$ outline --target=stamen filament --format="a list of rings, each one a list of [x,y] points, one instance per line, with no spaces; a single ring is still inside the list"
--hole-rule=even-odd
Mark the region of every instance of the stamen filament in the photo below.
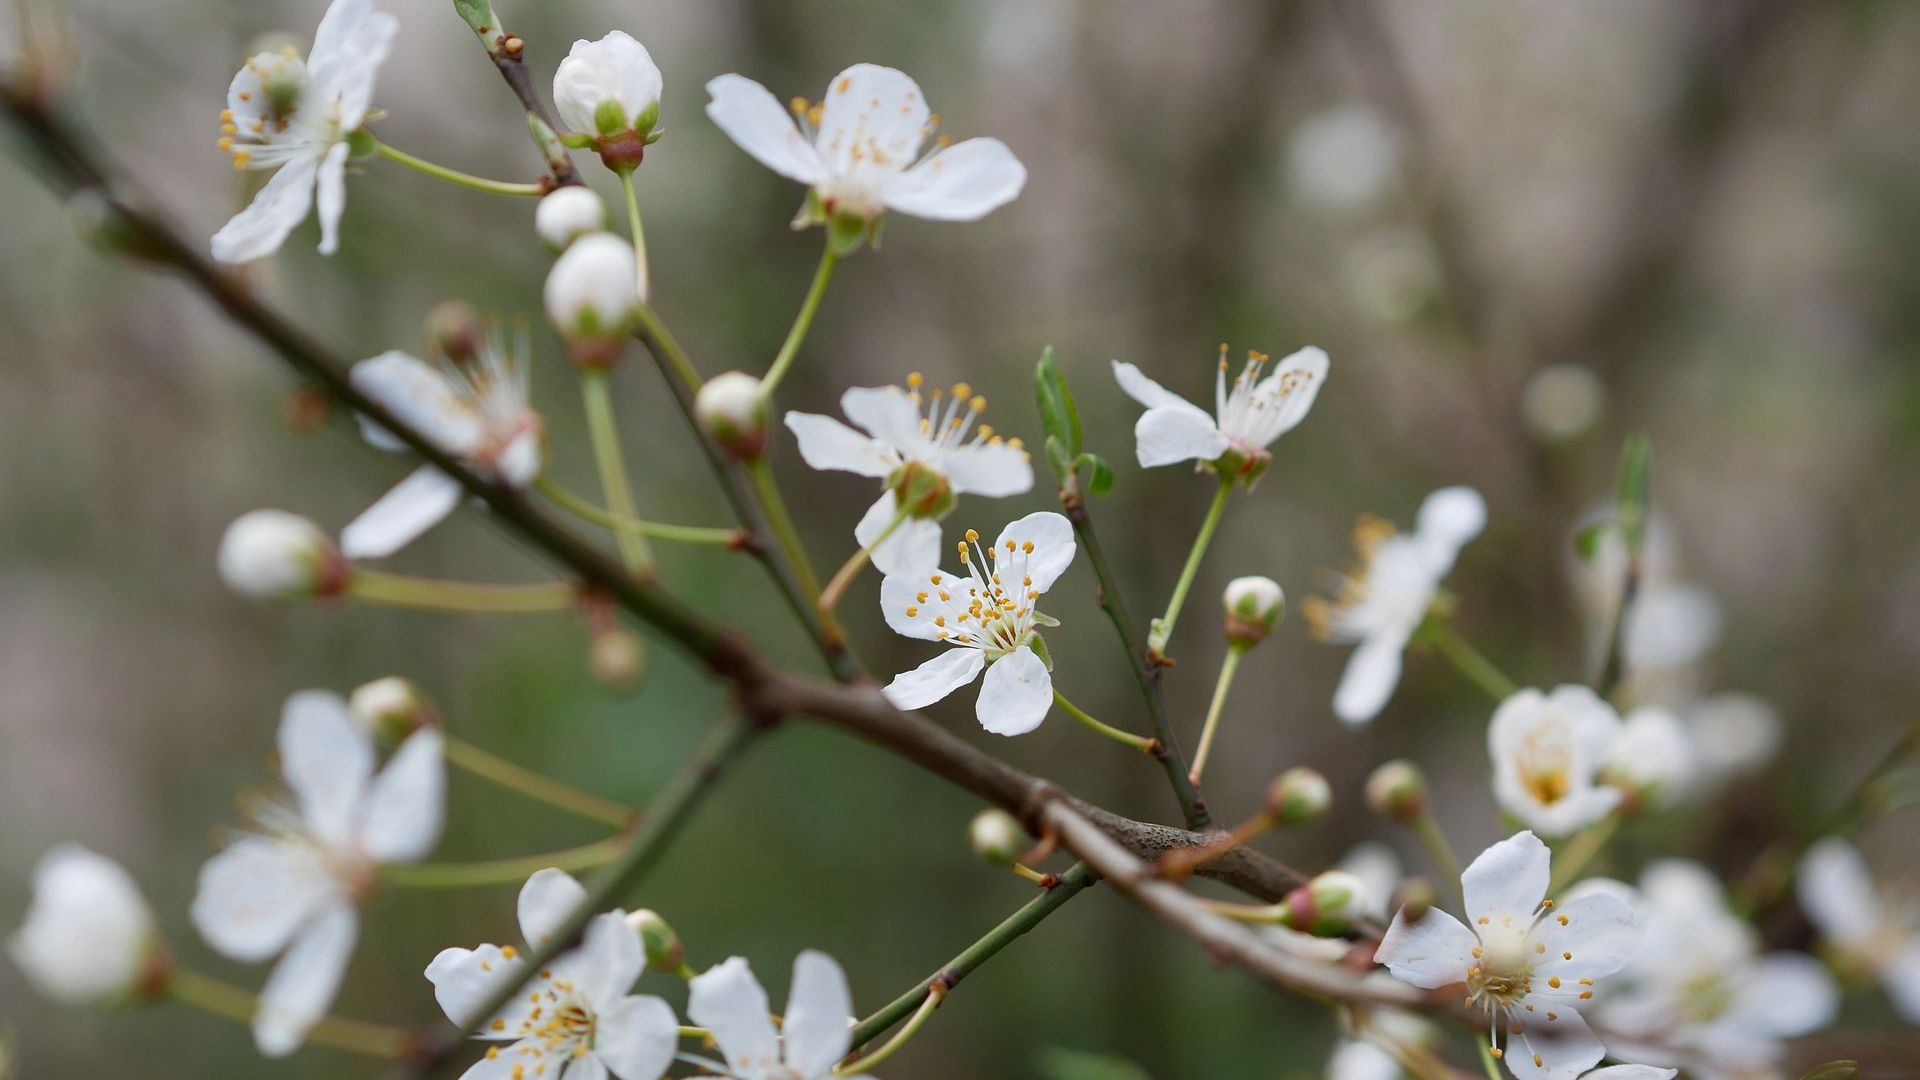
[[[1100,734],[1145,753],[1152,753],[1158,745],[1155,740],[1130,733],[1103,723],[1073,704],[1056,690],[1054,694],[1055,704],[1074,718]]]
[[[509,196],[540,196],[546,193],[541,184],[503,182],[479,177],[430,162],[399,150],[375,139],[372,146],[379,155],[413,170],[478,191]]]
[[[637,820],[637,811],[535,772],[450,734],[444,735],[444,753],[448,763],[499,786],[568,812],[618,828],[627,828]]]
[[[251,1022],[258,1007],[258,997],[248,990],[190,969],[175,968],[168,973],[166,992],[176,1001],[208,1013],[245,1024]],[[409,1046],[409,1033],[386,1025],[326,1015],[306,1034],[308,1042],[379,1060],[399,1060]]]
[[[578,589],[570,582],[512,584],[474,583],[429,579],[393,574],[356,567],[349,578],[346,593],[360,602],[391,607],[469,613],[529,614],[565,610],[578,602]]]
[[[1232,476],[1222,475],[1214,498],[1192,547],[1164,614],[1151,624],[1148,642],[1148,651],[1150,662],[1162,656],[1188,592],[1195,578],[1202,559],[1223,514],[1234,483]]]

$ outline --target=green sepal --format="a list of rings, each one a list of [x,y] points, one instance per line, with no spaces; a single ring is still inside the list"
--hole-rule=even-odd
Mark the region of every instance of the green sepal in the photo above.
[[[373,135],[363,129],[357,129],[347,135],[345,140],[349,148],[350,156],[355,159],[363,159],[373,156],[377,151],[377,141]]]
[[[1044,638],[1037,634],[1032,634],[1025,643],[1043,663],[1047,671],[1051,673],[1054,669],[1054,664],[1047,647]]]
[[[579,150],[593,148],[597,145],[597,140],[593,135],[582,133],[568,133],[556,135],[557,140],[563,145],[571,149]]]
[[[617,100],[609,98],[601,101],[594,109],[593,119],[596,130],[601,136],[611,136],[631,130],[635,127],[632,120]]]
[[[853,254],[865,243],[875,223],[864,217],[847,213],[834,213],[827,218],[827,243],[836,256],[843,257]]]

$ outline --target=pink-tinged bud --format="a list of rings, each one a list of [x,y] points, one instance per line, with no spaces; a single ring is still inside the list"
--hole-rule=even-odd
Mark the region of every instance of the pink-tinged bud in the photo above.
[[[1407,922],[1418,922],[1439,902],[1437,892],[1432,882],[1422,876],[1403,880],[1395,889],[1389,910],[1402,912]]]
[[[1366,905],[1365,885],[1359,877],[1346,871],[1330,870],[1289,892],[1282,901],[1280,923],[1292,929],[1318,936],[1340,936],[1350,931],[1354,922],[1360,918]]]
[[[487,327],[479,312],[470,304],[457,300],[447,300],[435,305],[429,312],[426,321],[427,337],[433,351],[455,363],[464,365],[474,360],[487,343],[488,337]]]
[[[761,390],[761,380],[744,372],[728,371],[707,380],[696,394],[694,406],[696,419],[702,430],[734,458],[744,462],[756,461],[766,452],[771,413]]]
[[[674,930],[660,915],[649,909],[641,909],[628,913],[626,918],[629,925],[639,936],[643,945],[648,969],[667,974],[679,974],[685,966],[685,951],[682,941]]]
[[[1305,767],[1295,767],[1284,772],[1272,782],[1267,790],[1265,808],[1267,813],[1277,824],[1290,827],[1300,827],[1317,823],[1330,813],[1332,797],[1330,785],[1318,771]]]
[[[1428,790],[1424,775],[1417,765],[1402,758],[1377,767],[1366,782],[1365,796],[1369,806],[1381,816],[1403,823],[1410,823],[1425,814],[1428,808]]]
[[[229,587],[240,594],[261,599],[286,600],[337,594],[345,588],[351,570],[330,538],[308,519],[280,510],[255,510],[232,522],[222,537],[217,559],[220,576]]]
[[[1284,617],[1286,606],[1284,591],[1273,579],[1260,576],[1235,578],[1226,587],[1223,598],[1225,614],[1225,635],[1230,646],[1244,651],[1258,644],[1273,631]]]
[[[1001,809],[992,808],[981,811],[973,817],[969,825],[969,839],[974,852],[988,863],[997,866],[1011,866],[1030,843],[1026,833],[1012,815]]]
[[[396,748],[417,730],[440,723],[438,710],[417,684],[401,676],[390,676],[363,684],[350,695],[348,702],[349,717],[363,730],[372,735],[377,745],[388,751]]]

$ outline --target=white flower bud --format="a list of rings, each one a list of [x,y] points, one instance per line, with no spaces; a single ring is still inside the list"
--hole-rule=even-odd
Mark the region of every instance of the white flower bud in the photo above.
[[[438,723],[438,713],[432,702],[415,683],[401,676],[390,676],[366,683],[353,691],[348,700],[348,714],[355,724],[372,736],[378,745],[390,751],[418,729]]]
[[[649,909],[639,909],[626,914],[627,923],[640,937],[649,970],[666,974],[680,974],[685,966],[685,952],[683,944],[677,933],[660,915]]]
[[[663,78],[646,48],[631,36],[617,29],[596,41],[577,40],[556,71],[553,90],[556,109],[561,119],[575,132],[606,137],[631,131],[646,136],[657,118]]]
[[[755,461],[763,455],[767,446],[770,415],[766,400],[761,393],[761,379],[743,372],[730,371],[715,376],[704,383],[695,397],[695,413],[702,430],[740,461]]]
[[[1308,767],[1294,767],[1285,771],[1270,784],[1266,798],[1266,811],[1277,824],[1294,827],[1313,824],[1325,818],[1331,809],[1332,797],[1330,785],[1321,773]]]
[[[1012,815],[1001,809],[991,808],[981,811],[972,818],[969,825],[969,840],[975,853],[990,864],[998,866],[1011,866],[1028,845],[1028,840],[1024,831]]]
[[[590,189],[577,184],[556,189],[541,199],[536,209],[535,228],[540,239],[555,253],[563,251],[581,236],[606,230],[608,223],[608,212],[603,200]]]
[[[1355,921],[1364,915],[1368,902],[1366,884],[1354,873],[1330,869],[1287,894],[1282,903],[1281,925],[1318,936],[1335,936],[1346,933]]]
[[[119,864],[75,844],[63,844],[48,851],[35,867],[33,900],[23,924],[8,944],[9,956],[44,996],[65,1004],[89,1004],[124,998],[135,993],[151,973],[159,943],[151,913],[134,880]]]
[[[1669,804],[1692,787],[1698,772],[1697,761],[1691,741],[1675,717],[1664,709],[1648,707],[1637,710],[1626,718],[1618,738],[1614,741],[1609,759],[1601,773],[1601,779],[1623,789],[1629,797],[1627,805],[1637,808],[1655,808]]]
[[[638,315],[639,285],[635,251],[627,241],[607,232],[580,237],[560,256],[547,277],[543,299],[550,319],[575,352],[576,360],[583,363],[610,363],[617,354],[620,340],[632,327]]]
[[[1230,645],[1241,650],[1256,645],[1272,632],[1284,616],[1286,603],[1283,589],[1270,578],[1259,576],[1234,578],[1225,589],[1223,603],[1226,615],[1225,634]]]
[[[294,514],[276,510],[255,510],[240,517],[230,525],[223,536],[218,553],[218,570],[226,584],[240,594],[263,599],[292,599],[337,593],[345,584],[346,566],[332,542],[313,522]]]

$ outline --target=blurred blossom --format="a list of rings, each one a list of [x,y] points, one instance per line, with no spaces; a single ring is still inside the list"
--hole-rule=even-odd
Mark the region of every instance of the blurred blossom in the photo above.
[[[8,954],[42,994],[67,1004],[93,1004],[131,995],[147,972],[160,943],[149,907],[133,879],[118,863],[75,844],[62,844],[45,853],[34,870],[32,903],[21,926],[8,943]]]
[[[1611,760],[1622,734],[1622,724],[1613,707],[1586,686],[1561,685],[1548,694],[1531,688],[1518,691],[1497,708],[1489,725],[1488,742],[1494,770],[1494,793],[1501,809],[1549,838],[1563,836],[1600,820],[1617,807],[1623,794],[1619,789],[1599,783],[1599,771]]]
[[[1364,915],[1375,918],[1387,918],[1389,903],[1403,876],[1404,866],[1395,851],[1383,843],[1368,841],[1355,846],[1337,863],[1337,868],[1358,878],[1362,885],[1362,910]]]
[[[1286,165],[1291,192],[1301,203],[1318,210],[1344,212],[1364,208],[1379,199],[1396,179],[1401,153],[1398,134],[1380,112],[1364,102],[1349,101],[1326,108],[1299,123],[1289,137],[1286,149]]]
[[[1656,707],[1642,707],[1626,718],[1603,772],[1605,781],[1625,789],[1644,808],[1651,809],[1667,805],[1692,788],[1697,774],[1694,751],[1687,733],[1669,711]]]
[[[1575,364],[1553,364],[1540,369],[1526,382],[1521,401],[1522,419],[1529,433],[1542,442],[1551,443],[1569,441],[1587,432],[1600,418],[1606,406],[1607,396],[1604,384],[1589,368]]]
[[[1831,1024],[1838,1007],[1838,991],[1823,967],[1811,957],[1793,953],[1761,954],[1759,933],[1730,909],[1722,883],[1701,864],[1669,858],[1651,863],[1642,874],[1635,915],[1645,934],[1631,961],[1602,998],[1595,1017],[1608,1029],[1626,1037],[1609,1048],[1632,1060],[1685,1067],[1700,1080],[1722,1080],[1768,1074],[1784,1054],[1782,1042]],[[1571,897],[1590,890],[1583,885]]]
[[[1439,1039],[1439,1033],[1431,1023],[1416,1013],[1390,1007],[1375,1007],[1365,1012],[1353,1035],[1338,1042],[1328,1062],[1325,1075],[1328,1080],[1399,1080],[1404,1075],[1399,1061],[1408,1056],[1425,1054]]]
[[[1754,695],[1736,692],[1722,692],[1701,698],[1687,707],[1683,716],[1703,785],[1714,786],[1732,778],[1757,772],[1771,762],[1784,739],[1784,723],[1774,706]]]
[[[1877,887],[1861,854],[1844,839],[1830,837],[1811,846],[1798,867],[1797,890],[1801,906],[1811,922],[1847,963],[1879,977],[1897,1012],[1911,1023],[1920,1024],[1920,906],[1912,895]]]
[[[1711,591],[1700,585],[1688,583],[1659,583],[1642,587],[1626,617],[1622,633],[1623,663],[1630,675],[1656,675],[1691,667],[1701,662],[1719,642],[1723,625],[1722,609]]]
[[[1345,254],[1341,263],[1345,285],[1355,305],[1370,317],[1386,323],[1400,323],[1419,313],[1433,299],[1439,286],[1440,272],[1433,244],[1425,233],[1408,227],[1378,230],[1357,242]]]

